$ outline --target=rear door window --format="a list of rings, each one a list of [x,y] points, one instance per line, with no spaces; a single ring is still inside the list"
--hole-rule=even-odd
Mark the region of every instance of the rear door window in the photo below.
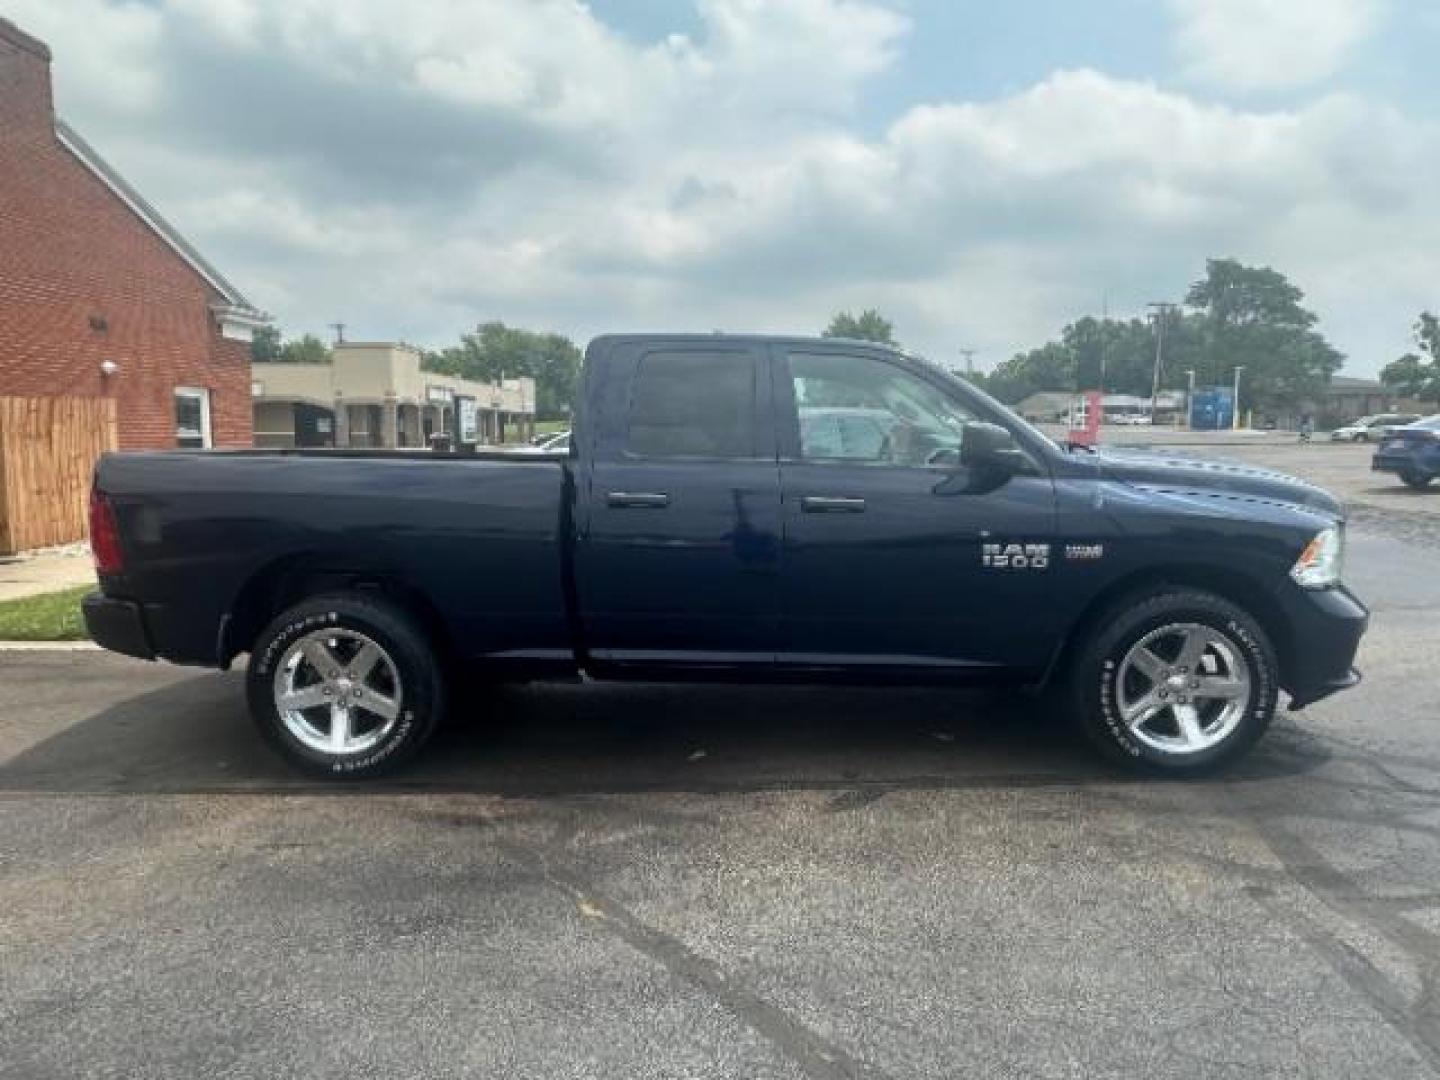
[[[641,357],[632,386],[625,447],[630,454],[647,458],[742,458],[755,456],[755,361],[752,355],[736,352],[685,351],[654,351]]]

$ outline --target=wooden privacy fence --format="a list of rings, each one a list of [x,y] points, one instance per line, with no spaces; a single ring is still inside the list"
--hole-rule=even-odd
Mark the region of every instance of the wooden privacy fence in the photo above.
[[[116,448],[116,417],[114,400],[99,398],[26,398],[0,397],[0,554],[73,542],[86,537],[88,494],[94,466],[100,454]]]

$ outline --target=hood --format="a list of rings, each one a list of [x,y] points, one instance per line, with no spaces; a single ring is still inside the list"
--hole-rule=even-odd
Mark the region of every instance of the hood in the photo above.
[[[1140,487],[1189,494],[1253,499],[1299,507],[1339,517],[1344,517],[1343,507],[1338,499],[1327,491],[1300,479],[1283,473],[1241,464],[1190,458],[1162,450],[1123,450],[1097,447],[1096,462],[1105,475]]]

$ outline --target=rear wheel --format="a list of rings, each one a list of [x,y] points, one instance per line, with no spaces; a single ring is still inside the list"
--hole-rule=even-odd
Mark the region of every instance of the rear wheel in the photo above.
[[[1429,474],[1413,471],[1407,471],[1400,474],[1403,482],[1410,487],[1417,490],[1426,488],[1435,478],[1433,474]]]
[[[247,693],[251,715],[268,741],[295,766],[311,774],[358,779],[381,775],[408,760],[432,734],[445,707],[445,685],[427,635],[403,609],[384,600],[361,594],[341,594],[310,599],[284,612],[263,631],[254,646],[247,675]]]
[[[1147,771],[1177,774],[1196,773],[1218,768],[1239,758],[1262,736],[1273,718],[1278,698],[1277,667],[1273,648],[1259,623],[1238,607],[1213,594],[1187,590],[1153,594],[1116,611],[1079,656],[1074,671],[1073,691],[1082,729],[1108,756]]]

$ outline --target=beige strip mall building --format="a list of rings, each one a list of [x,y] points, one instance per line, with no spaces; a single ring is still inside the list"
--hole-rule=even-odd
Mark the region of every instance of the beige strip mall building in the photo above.
[[[274,448],[301,447],[424,448],[435,433],[455,434],[473,406],[476,442],[485,445],[527,441],[534,433],[535,387],[531,378],[504,379],[501,383],[483,383],[421,371],[421,352],[411,346],[394,343],[346,342],[334,346],[332,364],[255,363],[252,368],[255,446]]]

